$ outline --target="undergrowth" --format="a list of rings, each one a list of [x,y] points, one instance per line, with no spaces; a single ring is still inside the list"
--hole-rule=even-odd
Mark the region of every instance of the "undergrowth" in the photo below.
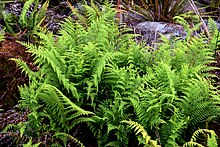
[[[130,30],[122,25],[118,26],[115,21],[114,17],[116,13],[111,7],[111,5],[106,3],[102,8],[102,11],[97,7],[84,6],[87,13],[86,21],[87,25],[86,27],[82,21],[74,21],[70,18],[66,19],[62,24],[62,28],[57,36],[54,35],[50,32],[42,30],[36,33],[40,41],[35,44],[25,42],[21,43],[26,46],[35,60],[34,64],[38,67],[38,71],[33,71],[21,60],[12,58],[29,78],[30,82],[28,86],[23,86],[19,87],[21,97],[20,106],[24,109],[29,109],[31,112],[28,117],[29,120],[23,128],[24,135],[28,135],[34,137],[39,136],[45,132],[54,132],[54,137],[59,136],[63,141],[63,145],[65,145],[68,137],[75,141],[78,145],[83,146],[81,141],[71,135],[74,128],[82,124],[87,124],[94,136],[97,142],[97,146],[129,146],[132,141],[146,146],[151,145],[168,147],[182,145],[189,141],[184,131],[193,132],[200,128],[204,128],[206,123],[211,120],[219,118],[220,110],[219,106],[220,102],[218,89],[212,86],[212,75],[208,72],[216,68],[209,66],[214,60],[214,47],[216,42],[217,28],[213,20],[209,19],[209,26],[212,31],[212,36],[209,40],[202,32],[199,36],[192,36],[193,30],[182,17],[177,17],[178,22],[183,24],[188,34],[185,40],[176,39],[173,43],[161,34],[161,42],[153,50],[148,47],[141,45],[133,40],[134,35],[127,33]],[[60,144],[62,147],[62,142],[57,142],[54,139],[54,145]],[[134,128],[136,133],[131,130],[127,124]]]

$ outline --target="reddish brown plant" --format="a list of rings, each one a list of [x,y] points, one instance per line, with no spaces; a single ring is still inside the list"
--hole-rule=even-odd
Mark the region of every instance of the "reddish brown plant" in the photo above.
[[[32,58],[30,54],[26,52],[26,48],[15,40],[10,37],[6,37],[5,41],[0,42],[0,109],[4,109],[5,110],[9,109],[15,105],[16,105],[19,99],[18,87],[19,85],[28,84],[28,77],[24,75],[18,67],[17,67],[15,62],[8,59],[14,58],[18,58],[26,62],[30,67],[30,68],[34,69],[34,68],[32,64]]]

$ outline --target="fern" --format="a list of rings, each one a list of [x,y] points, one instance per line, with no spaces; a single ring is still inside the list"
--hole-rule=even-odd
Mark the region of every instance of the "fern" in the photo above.
[[[209,18],[208,22],[209,32],[210,30],[211,39],[209,41],[210,47],[215,50],[215,55],[216,55],[218,47],[220,42],[219,39],[220,41],[219,36],[219,30],[217,26],[215,21],[210,18]]]
[[[194,125],[202,121],[210,116],[218,116],[220,108],[217,106],[219,103],[219,99],[217,95],[216,97],[216,92],[214,92],[214,88],[210,94],[210,89],[213,87],[209,87],[209,85],[204,79],[200,78],[198,80],[194,79],[193,78],[192,83],[189,84],[183,92],[185,93],[185,97],[184,95],[183,100],[181,103],[180,108],[182,108],[183,112],[186,116],[190,116],[190,124]]]
[[[37,96],[41,99],[40,100],[44,101],[47,107],[46,108],[53,120],[57,121],[62,127],[67,129],[68,130],[75,126],[75,125],[84,121],[92,121],[92,119],[90,120],[82,117],[83,115],[87,116],[89,115],[93,115],[93,113],[88,111],[86,111],[76,105],[72,102],[59,91],[56,87],[49,85],[44,84],[42,88],[42,93],[41,93]],[[71,125],[70,126],[66,126],[67,121],[71,121]]]
[[[66,67],[65,62],[63,58],[59,52],[57,52],[55,47],[53,43],[52,45],[53,39],[53,38],[52,34],[46,35],[45,35],[41,33],[37,34],[44,40],[42,42],[46,41],[43,45],[38,47],[32,46],[30,46],[26,44],[23,45],[25,45],[29,48],[29,52],[31,52],[35,57],[36,58],[35,63],[36,65],[40,66],[42,65],[41,69],[42,75],[47,73],[50,72],[54,72],[55,75],[53,76],[56,76],[60,83],[62,83],[64,87],[65,88],[72,93],[75,98],[79,99],[79,97],[76,89],[73,84],[69,82],[69,78],[68,80],[65,75]],[[53,77],[49,77],[45,78],[49,81],[51,80],[49,79],[53,80]]]
[[[200,147],[204,147],[204,146],[198,143],[194,142],[189,142],[186,144],[184,144],[184,147],[196,147],[194,146]]]
[[[34,130],[41,131],[50,130],[66,137],[68,133],[77,125],[81,123],[86,123],[97,139],[98,146],[128,146],[130,139],[141,134],[142,136],[140,142],[145,145],[151,144],[156,146],[156,139],[161,146],[178,146],[181,139],[184,140],[183,133],[189,127],[199,127],[199,123],[206,121],[208,118],[219,117],[219,91],[211,86],[209,80],[204,78],[212,78],[207,72],[216,68],[207,66],[214,62],[213,53],[213,41],[208,39],[203,35],[192,36],[194,31],[197,27],[191,29],[186,21],[182,18],[178,18],[185,28],[187,32],[187,38],[184,40],[177,40],[171,41],[162,36],[161,41],[156,48],[152,50],[136,43],[132,38],[136,35],[128,34],[129,30],[122,26],[117,26],[114,19],[115,12],[109,5],[103,6],[101,10],[92,2],[90,7],[87,5],[84,6],[87,16],[82,18],[78,22],[74,21],[69,18],[62,22],[62,28],[56,36],[50,32],[40,31],[35,35],[40,39],[37,44],[21,43],[28,48],[28,52],[32,53],[35,62],[34,63],[38,68],[37,72],[31,71],[25,63],[17,59],[12,59],[19,65],[23,72],[29,76],[30,80],[29,86],[24,86],[20,87],[21,100],[20,105],[32,111],[29,117],[29,124]],[[130,134],[130,131],[121,122],[129,124],[133,128],[137,134]],[[41,127],[44,119],[48,120],[51,127],[45,128]],[[147,132],[151,134],[152,140],[148,137]],[[122,121],[131,119],[136,121]]]
[[[96,136],[98,140],[99,146],[107,146],[111,144],[115,144],[117,141],[117,144],[121,146],[129,144],[128,143],[129,139],[130,138],[126,137],[129,131],[126,128],[126,127],[119,123],[121,121],[129,117],[130,116],[125,113],[128,107],[126,102],[123,101],[118,98],[111,103],[110,101],[106,101],[100,104],[96,112],[98,116],[102,116],[100,117],[103,118],[98,120],[98,124],[90,123],[90,128],[94,131],[94,135]],[[108,138],[113,138],[112,140],[108,140]]]
[[[173,19],[175,20],[184,27],[184,29],[186,32],[186,40],[189,41],[189,39],[190,39],[193,32],[191,28],[190,30],[190,25],[189,24],[183,17],[179,16],[175,16]]]
[[[83,145],[84,144],[79,141],[79,140],[72,136],[68,134],[64,133],[55,133],[57,134],[53,135],[54,139],[56,136],[56,138],[60,138],[65,142],[64,140],[67,140],[62,137],[64,137],[69,139],[73,142],[78,146],[82,147],[86,147]]]
[[[217,27],[218,28],[216,23],[213,19],[209,18],[208,21],[208,26],[210,34],[214,37],[215,36],[217,36],[218,31]]]
[[[218,146],[217,139],[218,138],[214,131],[213,132],[212,131],[210,135],[208,135],[208,140],[207,138],[208,141],[207,142],[208,146],[212,147],[210,146],[217,147]]]
[[[187,128],[188,119],[186,116],[185,118],[183,117],[185,116],[178,112],[176,112],[168,121],[161,126],[160,134],[161,136],[161,143],[165,145],[165,147],[175,146],[179,145],[177,144],[178,140],[182,137],[180,137],[182,134],[185,128]]]
[[[3,41],[5,37],[4,36],[4,32],[2,31],[0,31],[0,41]]]
[[[154,147],[158,146],[156,141],[150,139],[152,138],[147,134],[146,130],[142,127],[144,126],[142,126],[136,122],[130,120],[128,121],[125,120],[121,122],[124,123],[128,124],[131,128],[132,130],[133,128],[135,133],[136,133],[135,135],[141,134],[143,139],[144,139],[144,143],[143,141],[144,146],[147,146]]]
[[[39,0],[35,1],[33,0],[29,0],[25,2],[21,12],[21,14],[19,18],[18,22],[21,26],[22,28],[26,28],[34,32],[38,30],[36,29],[39,29],[41,24],[42,24],[43,20],[44,22],[46,12],[49,5],[49,0],[45,1],[45,2],[40,9],[39,11],[38,8]],[[30,8],[34,3],[34,7],[33,10],[30,15],[31,16],[27,16],[27,12],[28,12]]]
[[[213,130],[204,129],[200,129],[196,131],[195,131],[192,136],[191,140],[183,145],[183,147],[187,147],[196,146],[194,145],[201,147],[202,147],[204,146],[196,142],[198,137],[199,137],[200,134],[204,134],[202,135],[207,136],[207,145],[211,147],[212,145],[212,147],[216,147],[218,146],[217,142],[216,138],[217,140],[217,136]]]
[[[16,62],[16,63],[19,67],[20,68],[21,68],[23,73],[24,71],[27,76],[28,74],[29,79],[33,81],[35,81],[35,79],[39,77],[39,72],[34,72],[31,70],[30,69],[27,64],[23,61],[19,59],[13,58],[9,59]]]
[[[19,18],[19,23],[23,26],[27,26],[28,22],[27,17],[26,15],[32,3],[34,3],[34,0],[30,0],[26,1],[23,7],[21,14]]]
[[[29,143],[23,144],[23,147],[28,147],[33,146],[31,147],[36,147],[40,146],[41,142],[35,143],[37,144],[32,144],[32,138],[27,142]]]
[[[36,24],[39,28],[45,18],[46,12],[49,5],[49,0],[46,0],[44,4],[42,6],[39,11],[36,12],[36,17],[32,12],[33,16],[32,19],[34,19],[32,26],[33,27],[35,28]],[[35,7],[38,5],[34,4],[37,5]]]

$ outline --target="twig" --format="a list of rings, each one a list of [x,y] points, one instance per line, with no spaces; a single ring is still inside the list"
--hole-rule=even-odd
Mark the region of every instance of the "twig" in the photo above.
[[[208,38],[210,38],[210,34],[208,30],[207,26],[200,14],[193,0],[188,0],[188,1],[196,14],[197,15],[198,15],[200,20],[202,23],[202,25]]]
[[[121,19],[121,0],[118,0],[117,2],[116,9],[117,13],[116,14],[116,19],[117,19],[120,25]]]

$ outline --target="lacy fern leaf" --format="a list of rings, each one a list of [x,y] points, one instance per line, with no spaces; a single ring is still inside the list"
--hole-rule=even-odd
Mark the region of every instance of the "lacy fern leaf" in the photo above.
[[[132,130],[133,128],[135,133],[136,133],[135,135],[141,134],[143,139],[144,139],[144,142],[143,142],[145,146],[156,147],[158,146],[156,141],[150,139],[152,138],[147,134],[147,131],[142,127],[144,126],[142,126],[136,122],[130,120],[128,121],[125,120],[121,122],[124,123],[128,124],[131,128]]]

